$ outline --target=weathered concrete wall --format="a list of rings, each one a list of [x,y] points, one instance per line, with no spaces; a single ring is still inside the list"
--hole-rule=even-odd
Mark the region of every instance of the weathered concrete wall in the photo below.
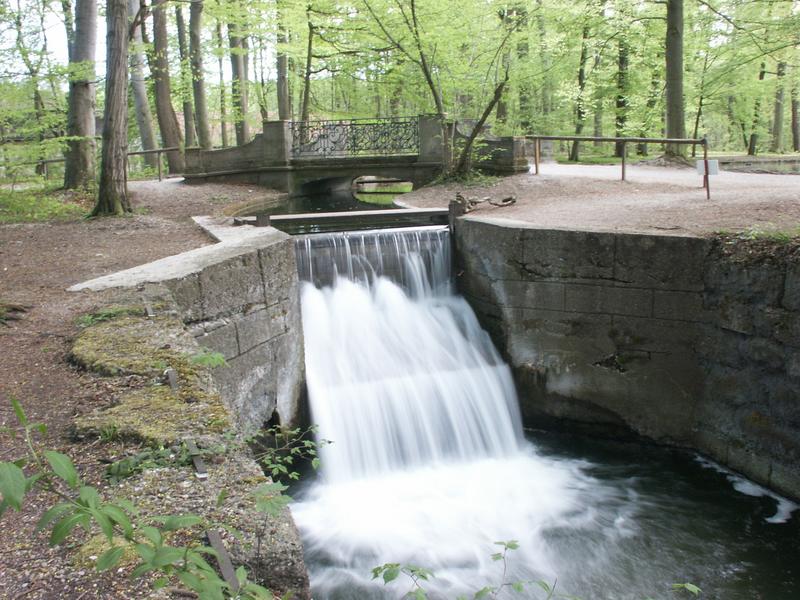
[[[199,344],[224,356],[228,365],[214,370],[214,378],[239,430],[248,433],[255,432],[277,412],[281,424],[291,426],[299,422],[301,410],[300,402],[304,377],[303,346],[294,245],[290,236],[271,228],[221,228],[213,228],[222,242],[78,285],[72,288],[97,290],[115,287],[133,287],[147,283],[161,283],[169,289],[179,308],[181,317]]]
[[[657,441],[696,449],[763,483],[798,498],[800,494],[800,307],[797,264],[738,266],[722,254],[712,240],[688,237],[535,229],[526,223],[470,217],[458,220],[456,228],[457,256],[462,265],[461,287],[516,373],[524,419],[528,425],[579,427],[614,435],[634,432]]]

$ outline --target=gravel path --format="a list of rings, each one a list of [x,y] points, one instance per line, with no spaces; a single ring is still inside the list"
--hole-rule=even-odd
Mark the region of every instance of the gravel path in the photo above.
[[[482,205],[472,214],[525,221],[537,227],[689,235],[702,235],[718,231],[767,230],[796,230],[800,225],[800,175],[778,175],[725,172],[711,177],[711,200],[706,200],[701,178],[694,170],[668,167],[628,167],[627,182],[620,181],[620,166],[591,166],[544,163],[539,176],[524,174],[499,179],[492,184],[467,188],[453,183],[421,189],[402,196],[403,202],[416,207],[445,207],[459,190],[467,196],[500,198],[511,195],[518,197],[515,205],[503,208]]]

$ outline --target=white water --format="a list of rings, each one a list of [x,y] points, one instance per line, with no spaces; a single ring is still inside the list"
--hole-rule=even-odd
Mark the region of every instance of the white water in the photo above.
[[[334,275],[334,286],[320,289],[307,282],[301,289],[307,378],[312,415],[322,438],[334,441],[321,449],[322,478],[293,510],[312,564],[312,586],[316,598],[400,597],[410,582],[404,580],[387,589],[371,580],[371,568],[387,562],[414,563],[435,571],[436,577],[425,589],[450,598],[502,580],[502,568],[490,555],[498,550],[495,541],[519,539],[522,547],[512,559],[516,576],[555,578],[564,566],[554,564],[555,551],[545,540],[545,533],[567,527],[573,532],[593,523],[596,515],[590,504],[602,493],[612,505],[612,493],[581,473],[580,463],[543,459],[522,437],[518,406],[510,373],[464,299],[451,294],[449,280],[449,241],[446,235],[381,234],[384,249],[396,253],[379,261],[365,259],[374,242],[367,233],[313,242],[331,252],[336,271],[357,281]],[[618,520],[607,523],[608,537],[625,535],[627,506],[619,507]],[[404,289],[381,275],[384,262],[392,264]],[[302,246],[300,264],[313,265],[311,241]],[[308,266],[305,278],[316,278]]]

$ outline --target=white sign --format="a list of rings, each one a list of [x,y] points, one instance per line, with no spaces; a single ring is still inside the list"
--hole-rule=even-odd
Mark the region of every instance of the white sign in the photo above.
[[[719,164],[718,160],[714,159],[708,159],[708,175],[719,175]],[[705,175],[705,169],[704,160],[696,160],[696,170],[699,175]]]

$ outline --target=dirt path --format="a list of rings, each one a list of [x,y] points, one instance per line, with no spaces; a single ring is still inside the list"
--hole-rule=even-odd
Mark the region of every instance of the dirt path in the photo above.
[[[162,182],[130,182],[135,214],[129,217],[55,223],[0,225],[0,299],[30,306],[22,319],[0,329],[0,427],[16,424],[8,398],[15,397],[23,404],[30,418],[48,425],[45,443],[73,457],[86,478],[98,483],[103,467],[99,460],[126,451],[120,444],[71,444],[67,435],[73,417],[108,403],[113,391],[103,379],[81,373],[64,360],[76,331],[75,317],[94,308],[91,295],[65,292],[68,285],[208,244],[213,241],[190,220],[190,215],[221,214],[226,207],[243,202],[277,197],[276,193],[251,186],[221,185],[188,186],[175,179]],[[33,535],[34,524],[43,510],[42,498],[35,497],[21,514],[9,513],[0,522],[0,598],[141,598],[141,583],[133,585],[122,575],[98,576],[90,566],[73,565],[66,548],[48,548],[45,535]],[[0,439],[0,461],[20,456],[20,444],[3,435]]]
[[[686,235],[702,235],[717,231],[768,230],[790,230],[800,228],[800,175],[776,175],[724,172],[711,177],[711,200],[706,200],[701,179],[694,170],[659,167],[628,167],[627,182],[620,181],[620,166],[591,166],[544,163],[539,176],[524,174],[500,179],[490,185],[466,189],[456,184],[423,188],[402,197],[403,202],[420,207],[444,207],[458,190],[468,196],[501,198],[510,195],[518,197],[516,205],[500,208],[482,205],[473,214],[526,221],[538,227],[571,228],[586,230],[635,232]]]

